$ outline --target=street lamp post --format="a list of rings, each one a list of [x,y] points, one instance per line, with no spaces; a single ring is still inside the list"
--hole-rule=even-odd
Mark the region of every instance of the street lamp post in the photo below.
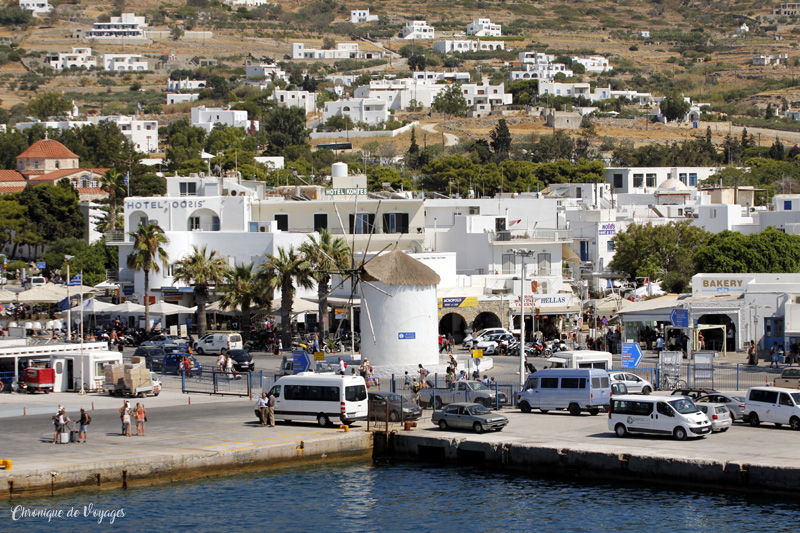
[[[64,260],[67,266],[67,304],[68,308],[67,325],[67,336],[66,340],[69,341],[71,338],[71,312],[70,287],[69,283],[71,278],[70,277],[70,264],[72,259],[75,257],[71,255],[65,255]]]
[[[520,336],[520,385],[524,387],[525,379],[525,305],[524,296],[525,292],[526,272],[525,258],[533,255],[534,251],[525,249],[512,249],[508,252],[521,257],[521,295],[520,299],[521,307]]]

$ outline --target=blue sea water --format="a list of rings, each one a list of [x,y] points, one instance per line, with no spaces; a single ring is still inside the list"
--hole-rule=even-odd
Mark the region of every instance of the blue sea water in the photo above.
[[[784,497],[701,490],[683,490],[663,486],[555,480],[468,467],[443,467],[413,464],[370,464],[352,463],[278,470],[124,491],[99,491],[59,496],[8,500],[5,508],[0,507],[0,531],[172,531],[349,531],[528,531],[591,532],[595,531],[704,532],[797,531],[800,508],[796,495]],[[52,517],[31,517],[29,512],[49,513]]]

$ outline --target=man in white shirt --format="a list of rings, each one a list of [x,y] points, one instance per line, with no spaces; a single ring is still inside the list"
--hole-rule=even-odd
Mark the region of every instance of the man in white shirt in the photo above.
[[[268,400],[267,393],[263,392],[257,403],[258,413],[259,411],[259,417],[261,420],[261,426],[266,426],[267,424]]]
[[[338,370],[338,374],[341,375],[345,375],[346,371],[346,364],[342,359],[340,356],[338,359],[338,366],[339,364]]]

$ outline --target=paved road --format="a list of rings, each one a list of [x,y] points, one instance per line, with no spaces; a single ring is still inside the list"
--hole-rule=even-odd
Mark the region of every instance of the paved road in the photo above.
[[[445,142],[445,146],[454,146],[458,144],[459,140],[458,136],[448,133],[444,133]],[[425,131],[440,135],[443,133],[436,130],[437,124],[426,124],[421,127]]]

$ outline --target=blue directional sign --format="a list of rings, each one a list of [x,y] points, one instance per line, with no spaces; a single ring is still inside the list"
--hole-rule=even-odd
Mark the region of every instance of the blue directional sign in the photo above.
[[[643,357],[643,353],[638,343],[632,342],[626,342],[622,344],[621,366],[624,368],[637,368],[639,365]]]
[[[293,373],[298,374],[296,373],[304,372],[308,371],[311,365],[311,361],[306,351],[304,350],[294,350],[293,353]]]
[[[689,313],[687,309],[673,309],[670,316],[671,326],[684,328],[689,327]]]
[[[411,340],[415,339],[415,332],[401,332],[399,333],[398,334],[398,339],[401,340]]]

